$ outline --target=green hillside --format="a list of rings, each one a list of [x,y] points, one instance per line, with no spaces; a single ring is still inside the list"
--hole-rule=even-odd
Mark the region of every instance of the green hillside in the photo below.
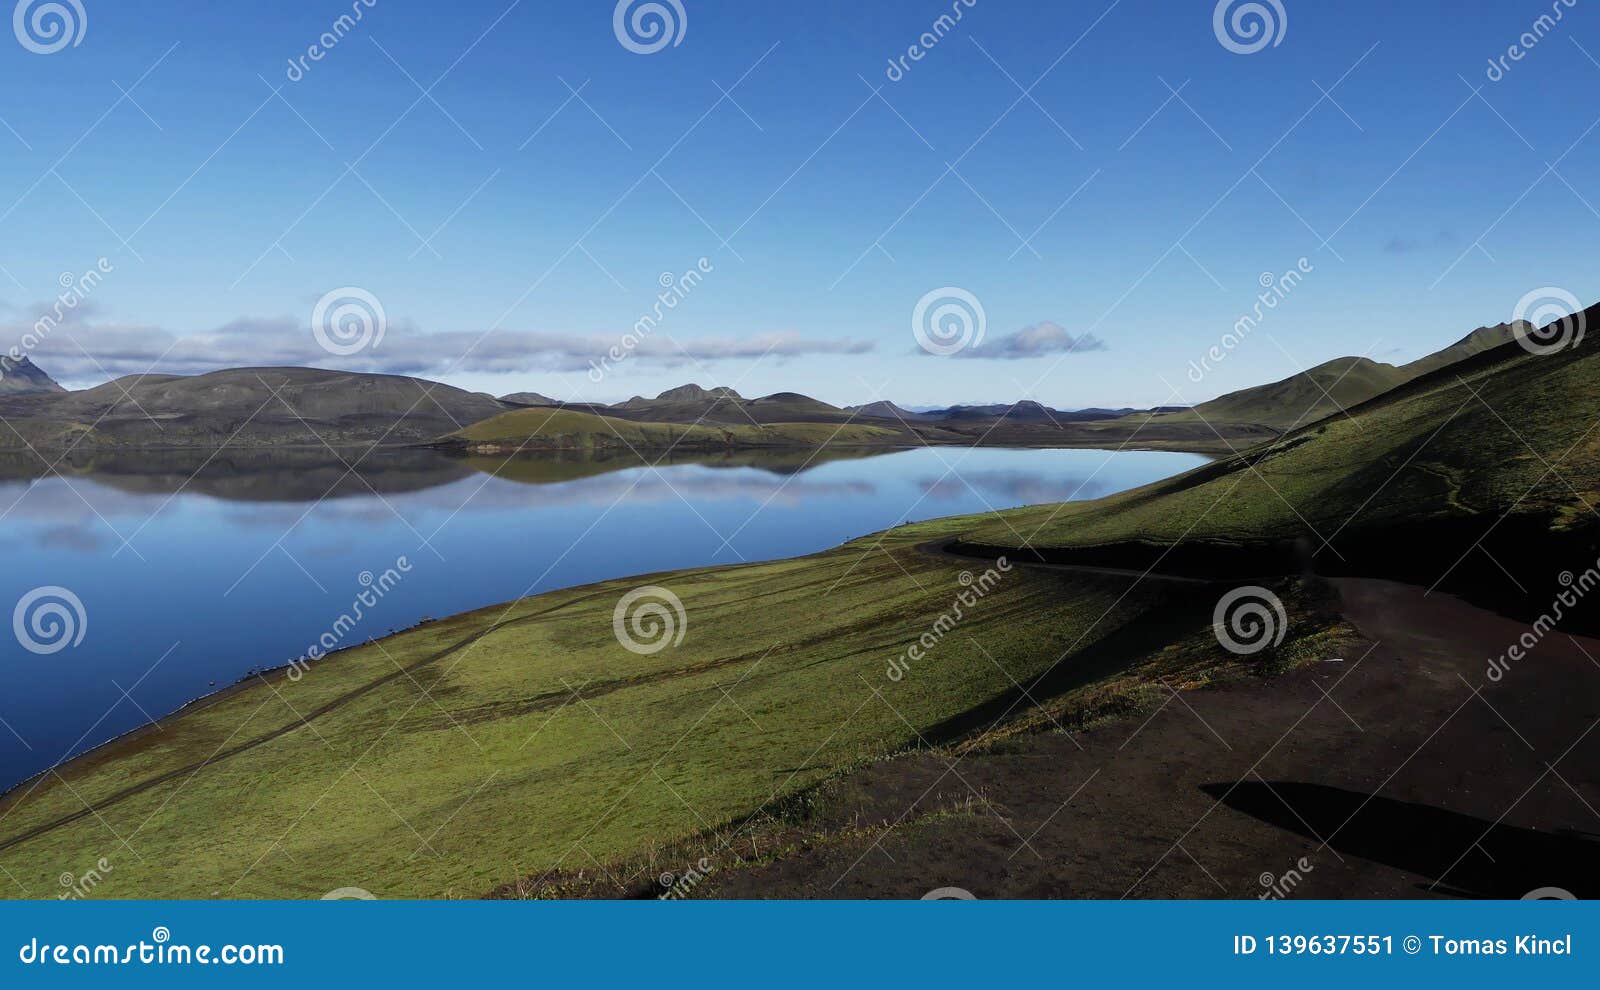
[[[410,377],[287,367],[227,369],[194,376],[146,374],[121,378],[86,390],[62,393],[36,389],[19,393],[0,388],[0,417],[8,426],[0,440],[0,450],[146,450],[180,448],[263,448],[296,445],[313,447],[424,442],[463,424],[494,416],[511,407],[491,396]]]
[[[1593,531],[1600,494],[1600,438],[1594,433],[1600,404],[1600,349],[1591,344],[1539,357],[1512,343],[1436,370],[1349,411],[1187,474],[1097,502],[1035,507],[1008,512],[969,531],[967,541],[997,548],[1031,547],[1054,558],[1086,557],[1111,548],[1147,547],[1154,555],[1180,541],[1231,550],[1304,541],[1320,563],[1333,566],[1385,552],[1365,534],[1395,534],[1387,548],[1396,566],[1418,562],[1419,550],[1406,551],[1406,541],[1422,543],[1429,532],[1455,533],[1425,555],[1442,568],[1475,547],[1474,539],[1485,533],[1496,554],[1523,555],[1585,545],[1575,536]],[[1599,307],[1586,315],[1591,322],[1600,318]]]
[[[904,443],[908,438],[903,432],[878,426],[817,423],[709,424],[643,422],[563,409],[525,408],[491,417],[444,437],[444,444],[463,447],[479,454],[524,450],[673,449],[685,450],[730,447],[847,445]]]
[[[1225,424],[1256,424],[1287,431],[1339,414],[1407,382],[1513,341],[1515,329],[1509,325],[1480,328],[1452,345],[1409,364],[1396,366],[1360,357],[1340,357],[1275,383],[1244,389],[1198,405],[1189,410],[1150,417],[1151,424],[1206,422],[1220,428]]]
[[[1405,382],[1408,377],[1400,368],[1363,358],[1339,358],[1279,382],[1233,393],[1199,405],[1192,410],[1161,415],[1153,418],[1153,422],[1183,422],[1203,420],[1214,424],[1233,423],[1255,423],[1283,430],[1314,422],[1367,400]]]

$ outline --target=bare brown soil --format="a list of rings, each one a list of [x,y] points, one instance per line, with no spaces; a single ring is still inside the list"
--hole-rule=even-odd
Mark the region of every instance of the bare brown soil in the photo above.
[[[1058,731],[1012,739],[959,756],[935,749],[872,765],[839,782],[825,813],[834,834],[760,866],[712,872],[693,892],[694,897],[916,898],[953,886],[983,898],[1165,898],[1285,896],[1299,898],[1516,897],[1552,886],[1586,898],[1600,892],[1600,640],[1553,633],[1493,681],[1488,666],[1530,630],[1527,625],[1409,585],[1363,579],[1340,579],[1343,611],[1369,642],[1354,653],[1275,678],[1169,695],[1153,713],[1070,736]]]

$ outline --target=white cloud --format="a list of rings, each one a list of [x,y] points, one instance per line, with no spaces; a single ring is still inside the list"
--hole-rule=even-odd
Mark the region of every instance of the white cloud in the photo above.
[[[309,329],[288,318],[241,318],[210,332],[179,337],[161,328],[97,320],[94,306],[85,303],[27,353],[37,365],[57,379],[82,382],[145,372],[190,375],[234,367],[305,366],[363,372],[427,376],[461,373],[499,374],[585,370],[620,342],[618,336],[513,331],[424,333],[413,325],[391,322],[378,347],[349,356],[333,356],[319,346]],[[659,330],[635,347],[628,361],[668,368],[733,359],[784,358],[826,354],[858,354],[872,350],[870,342],[809,337],[794,331],[760,333],[736,338],[677,338]],[[0,352],[34,329],[26,309],[16,309],[0,325]]]
[[[1107,350],[1105,343],[1092,334],[1073,335],[1056,323],[1045,321],[1010,334],[987,340],[982,345],[957,352],[954,356],[969,359],[988,359],[1015,360],[1055,355]]]

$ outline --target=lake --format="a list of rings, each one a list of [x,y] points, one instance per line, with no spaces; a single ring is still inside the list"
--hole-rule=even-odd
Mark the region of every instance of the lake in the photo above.
[[[1099,498],[1204,464],[1204,456],[1169,452],[928,448],[815,461],[807,452],[689,456],[651,467],[626,457],[555,456],[458,460],[421,450],[373,453],[354,473],[326,451],[85,454],[48,475],[29,457],[0,457],[0,608],[12,611],[12,631],[0,636],[0,790],[259,670],[301,658],[363,592],[374,602],[345,645],[440,617],[532,594],[632,574],[811,553],[899,523],[1043,502]]]

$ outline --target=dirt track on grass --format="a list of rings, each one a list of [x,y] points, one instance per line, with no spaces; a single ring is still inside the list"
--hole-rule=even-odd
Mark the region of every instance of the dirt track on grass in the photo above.
[[[206,759],[148,778],[85,805],[82,809],[13,835],[0,836],[0,852],[70,824],[95,815],[104,809],[178,778],[191,777],[200,771],[304,728],[313,720],[334,711],[384,685],[414,673],[473,646],[482,639],[504,629],[542,619],[550,614],[599,597],[599,593],[574,598],[539,612],[491,624],[408,665],[361,684],[277,728],[218,751]],[[185,716],[212,706],[266,678],[265,674],[245,679],[148,725],[77,757],[70,762],[114,754],[119,747],[132,745],[150,732],[163,731]],[[42,780],[59,773],[54,767],[0,795],[0,802],[8,811],[21,803]],[[318,662],[336,659],[336,652]],[[280,676],[282,671],[272,671],[269,676]],[[558,695],[551,704],[561,701]]]
[[[1378,580],[1338,579],[1344,614],[1369,641],[1361,650],[1278,678],[1170,695],[1153,715],[1069,737],[1056,731],[969,753],[953,766],[942,752],[920,753],[868,767],[846,779],[822,826],[904,822],[976,793],[994,810],[892,829],[880,838],[827,843],[760,868],[715,874],[695,895],[714,897],[918,898],[938,888],[960,887],[981,898],[1401,897],[1463,896],[1513,898],[1550,886],[1591,898],[1600,890],[1600,640],[1553,633],[1492,680],[1488,664],[1529,632],[1527,625],[1416,587]]]

